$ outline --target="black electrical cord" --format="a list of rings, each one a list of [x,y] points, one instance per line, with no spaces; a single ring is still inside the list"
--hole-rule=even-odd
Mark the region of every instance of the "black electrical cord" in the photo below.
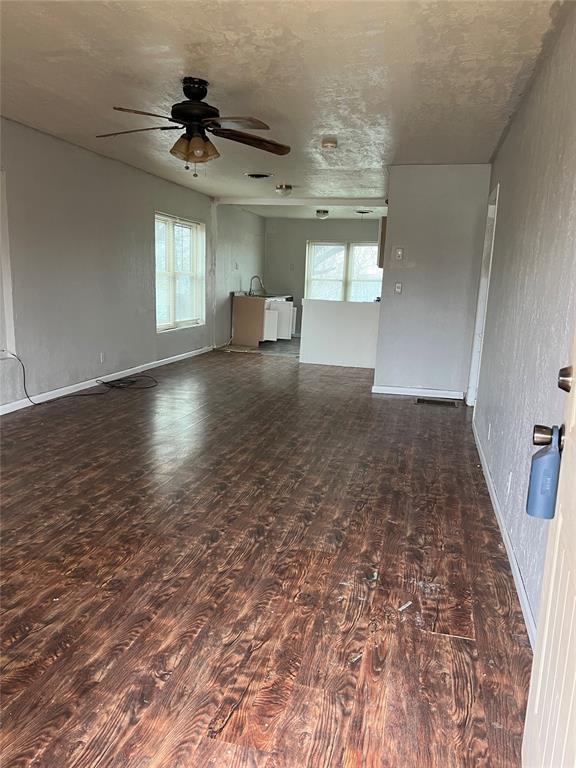
[[[140,390],[153,388],[157,386],[159,382],[151,375],[142,373],[138,373],[130,377],[124,377],[113,380],[96,380],[98,384],[102,385],[110,389],[135,389]]]
[[[38,405],[38,403],[34,402],[30,396],[27,390],[26,383],[26,370],[24,364],[19,356],[9,350],[5,349],[0,349],[0,352],[5,353],[9,355],[13,358],[17,360],[20,365],[22,370],[23,388],[26,397],[32,405]]]
[[[142,390],[157,387],[159,382],[152,376],[148,374],[141,373],[130,376],[108,381],[97,379],[96,384],[106,387],[103,391],[90,392],[84,393],[73,393],[56,398],[54,400],[63,399],[73,397],[88,397],[105,395],[114,389],[126,390],[127,389]],[[0,349],[0,351],[9,355],[18,361],[22,370],[22,379],[23,389],[27,399],[33,405],[37,406],[50,401],[43,401],[43,403],[37,403],[31,398],[27,390],[26,383],[26,371],[24,363],[19,356],[7,349]]]

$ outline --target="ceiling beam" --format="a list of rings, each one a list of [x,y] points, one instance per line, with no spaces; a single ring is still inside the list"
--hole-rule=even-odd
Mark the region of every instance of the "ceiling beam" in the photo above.
[[[220,205],[263,206],[311,206],[316,207],[320,206],[333,207],[359,207],[374,208],[387,207],[386,198],[322,198],[282,197],[277,195],[273,197],[258,198],[216,197],[215,202]]]

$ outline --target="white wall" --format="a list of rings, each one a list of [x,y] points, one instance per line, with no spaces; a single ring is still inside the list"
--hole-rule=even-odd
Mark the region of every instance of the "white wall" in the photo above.
[[[213,339],[212,285],[210,222],[211,201],[205,196],[10,121],[2,120],[2,166],[6,173],[6,196],[17,352],[26,364],[30,394],[40,393],[210,345]],[[154,283],[154,210],[204,222],[207,226],[208,256],[207,320],[205,326],[156,334]],[[22,398],[21,375],[16,361],[0,360],[2,403]],[[105,362],[100,365],[100,352],[104,352]]]
[[[490,169],[489,165],[448,165],[444,166],[396,166],[391,168],[383,286],[375,377],[375,391],[420,388],[446,393],[461,393],[465,390],[468,378],[487,205]],[[394,247],[404,247],[404,260],[396,261],[392,256]],[[395,282],[402,282],[402,294],[394,294]]]
[[[300,328],[302,311],[301,302],[304,295],[307,241],[348,242],[378,242],[378,220],[356,220],[332,219],[322,220],[275,218],[268,218],[266,222],[266,249],[265,284],[268,291],[293,295],[295,304],[298,309],[298,328]]]
[[[530,441],[533,423],[561,424],[565,395],[555,387],[558,369],[567,363],[576,316],[576,12],[573,8],[550,55],[539,72],[495,159],[491,184],[500,183],[499,202],[478,399],[474,418],[477,436],[485,456],[503,520],[522,579],[533,615],[537,617],[548,524],[528,517],[524,512],[531,455],[535,450]]]
[[[218,205],[217,210],[216,290],[216,306],[215,342],[217,346],[228,343],[231,333],[231,305],[230,292],[242,290],[248,291],[251,277],[256,274],[264,278],[264,252],[265,242],[264,219],[237,206],[227,205]]]
[[[373,368],[375,363],[379,310],[378,303],[360,302],[347,302],[303,299],[302,334],[300,350],[300,362],[305,363],[350,367]]]

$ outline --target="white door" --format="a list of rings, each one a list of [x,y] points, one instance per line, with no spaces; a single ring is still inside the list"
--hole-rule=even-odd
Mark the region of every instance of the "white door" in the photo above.
[[[481,271],[477,301],[477,307],[469,379],[466,396],[466,404],[473,407],[476,402],[481,363],[481,359],[484,335],[492,260],[497,212],[499,185],[489,195]]]
[[[576,382],[567,397],[565,412],[565,434],[555,515],[550,527],[537,636],[523,744],[523,768],[576,768]],[[572,369],[576,372],[576,336],[571,361]]]

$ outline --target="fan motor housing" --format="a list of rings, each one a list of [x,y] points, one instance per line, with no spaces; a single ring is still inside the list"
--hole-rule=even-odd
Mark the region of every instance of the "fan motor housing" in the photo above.
[[[183,101],[173,105],[171,109],[171,115],[174,120],[183,124],[198,123],[207,118],[218,118],[220,114],[218,109],[204,102],[188,101]]]

